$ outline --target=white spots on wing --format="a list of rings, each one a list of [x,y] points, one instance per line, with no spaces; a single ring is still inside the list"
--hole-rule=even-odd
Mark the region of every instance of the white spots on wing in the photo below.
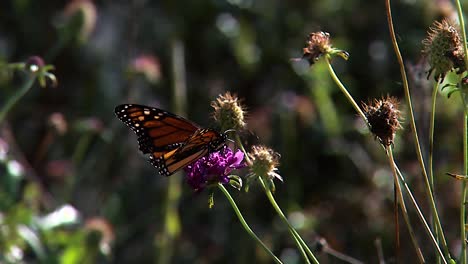
[[[156,120],[160,118],[160,116],[154,116],[154,120],[155,118]]]
[[[139,116],[138,119],[140,121],[144,121],[145,119],[145,117],[143,116]]]
[[[139,127],[141,125],[139,123],[135,123],[135,127]]]
[[[161,117],[162,116],[165,114],[167,114],[167,112],[159,112],[158,115],[159,116]]]
[[[149,115],[150,114],[150,110],[148,109],[144,109],[144,113],[145,115]]]

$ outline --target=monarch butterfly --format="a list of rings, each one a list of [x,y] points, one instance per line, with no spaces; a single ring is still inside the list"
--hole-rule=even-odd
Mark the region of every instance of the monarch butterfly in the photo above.
[[[157,108],[142,105],[132,104],[122,104],[115,108],[115,115],[138,135],[139,150],[145,154],[149,154],[150,163],[158,169],[161,175],[169,176],[178,170],[194,162],[207,154],[218,150],[225,145],[227,138],[226,133],[220,133],[212,129],[202,128],[196,124],[179,116]]]

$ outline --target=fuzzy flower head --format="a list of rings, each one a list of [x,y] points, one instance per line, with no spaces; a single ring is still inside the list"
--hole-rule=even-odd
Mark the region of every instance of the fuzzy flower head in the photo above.
[[[276,178],[283,181],[282,177],[276,172],[278,171],[277,167],[279,164],[279,154],[275,152],[271,149],[267,147],[263,146],[253,146],[251,151],[249,154],[251,164],[250,165],[251,175],[255,175],[271,181]]]
[[[306,59],[309,63],[309,65],[313,65],[317,61],[324,55],[328,54],[333,55],[331,54],[336,54],[340,56],[347,61],[349,55],[346,51],[340,50],[333,48],[330,42],[330,34],[326,32],[321,31],[319,32],[313,32],[309,34],[306,40],[306,46],[303,50],[303,54],[302,59]]]
[[[221,125],[221,129],[225,131],[229,129],[241,130],[245,128],[246,126],[244,119],[245,110],[240,101],[234,93],[234,95],[228,92],[223,95],[220,95],[216,100],[211,103],[211,105],[214,109],[213,118]]]
[[[238,150],[234,153],[229,147],[224,147],[219,151],[211,153],[206,156],[201,158],[194,163],[185,168],[187,175],[186,179],[188,184],[196,191],[200,191],[209,185],[218,183],[225,184],[230,183],[229,175],[233,170],[245,167],[244,159],[244,155],[242,151]]]
[[[424,46],[423,53],[427,55],[431,67],[428,73],[428,77],[434,71],[434,77],[436,81],[442,81],[447,73],[457,68],[457,73],[459,74],[465,71],[463,45],[458,29],[447,20],[443,20],[442,22],[435,21],[429,30],[426,38],[422,42]]]
[[[398,109],[398,101],[396,98],[387,96],[387,98],[378,99],[380,100],[375,99],[367,104],[363,104],[364,113],[367,118],[368,123],[371,131],[374,135],[385,147],[390,146],[393,142],[397,129],[402,128],[399,120],[401,113]]]

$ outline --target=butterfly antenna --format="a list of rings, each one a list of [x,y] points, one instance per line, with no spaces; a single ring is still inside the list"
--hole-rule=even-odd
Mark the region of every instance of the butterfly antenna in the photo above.
[[[237,133],[237,130],[233,129],[229,129],[225,131],[224,130],[224,134],[226,134],[230,132],[234,132]],[[229,141],[233,143],[235,143],[235,141],[229,138],[227,138],[227,141]]]
[[[237,130],[233,129],[229,129],[223,132],[225,133],[225,134],[230,132],[234,132],[237,133]]]

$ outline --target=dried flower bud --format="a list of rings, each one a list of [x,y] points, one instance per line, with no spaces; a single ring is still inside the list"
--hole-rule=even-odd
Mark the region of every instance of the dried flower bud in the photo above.
[[[446,74],[454,69],[458,69],[457,74],[459,74],[465,71],[464,56],[463,47],[460,35],[458,29],[447,20],[443,20],[442,22],[435,21],[429,29],[427,37],[422,42],[424,46],[423,53],[428,56],[430,67],[431,67],[428,73],[428,77],[434,70],[434,77],[436,81],[442,82]]]
[[[380,100],[375,99],[367,104],[363,104],[364,115],[366,115],[370,129],[370,130],[379,141],[386,147],[393,144],[394,137],[397,129],[401,128],[401,125],[398,119],[399,119],[401,113],[398,109],[398,102],[396,98],[390,97],[379,99]]]
[[[214,109],[213,117],[220,125],[222,130],[226,130],[230,129],[241,130],[245,128],[246,126],[244,119],[245,110],[240,101],[235,94],[233,96],[229,91],[223,95],[220,95],[216,100],[211,103],[211,105]]]
[[[330,34],[326,32],[314,32],[309,34],[306,41],[306,46],[303,50],[303,59],[305,59],[312,65],[323,55],[327,53],[331,50],[330,38]]]
[[[267,147],[263,146],[253,146],[251,152],[249,153],[250,161],[250,165],[251,175],[256,175],[256,176],[264,178],[268,180],[272,180],[276,178],[283,181],[282,177],[277,173],[277,167],[279,164],[279,154]]]
[[[328,54],[333,55],[337,55],[343,58],[343,59],[347,60],[349,56],[348,52],[340,50],[333,48],[330,42],[330,34],[326,32],[321,31],[319,32],[314,32],[309,34],[306,40],[306,46],[303,50],[303,54],[302,59],[306,59],[311,66],[323,56],[323,55]]]

